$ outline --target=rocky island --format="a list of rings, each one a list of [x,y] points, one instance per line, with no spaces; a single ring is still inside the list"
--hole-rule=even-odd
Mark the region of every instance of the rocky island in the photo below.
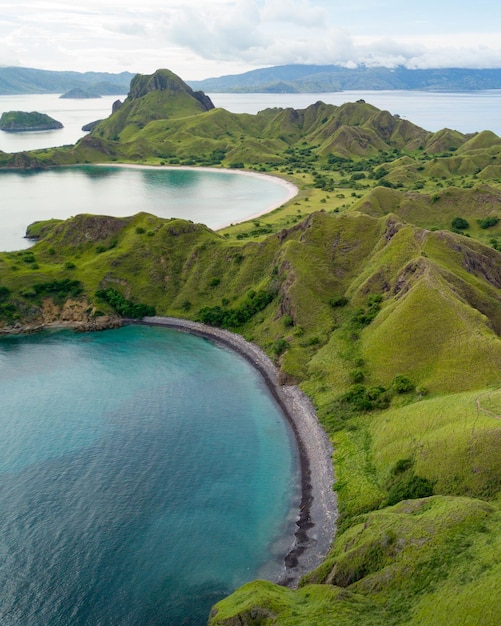
[[[0,130],[11,132],[28,132],[54,130],[63,128],[63,124],[47,115],[42,113],[36,112],[10,111],[2,114],[0,121]]]

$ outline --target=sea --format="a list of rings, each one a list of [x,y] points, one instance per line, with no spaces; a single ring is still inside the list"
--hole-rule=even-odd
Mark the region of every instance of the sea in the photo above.
[[[82,334],[63,331],[0,339],[0,512],[0,625],[5,626],[151,626],[206,624],[211,606],[240,585],[257,577],[277,580],[284,574],[283,557],[293,544],[299,494],[297,453],[290,428],[258,373],[242,357],[207,340],[164,328],[130,326],[115,330]]]
[[[320,101],[338,106],[344,103],[361,100],[406,119],[425,129],[434,132],[447,127],[465,133],[471,133],[490,130],[501,136],[501,90],[488,90],[465,92],[441,92],[390,90],[372,91],[345,91],[329,93],[285,94],[234,94],[214,93],[208,94],[216,107],[221,107],[235,113],[247,113],[254,114],[263,109],[276,107],[301,109]],[[34,133],[8,133],[0,130],[0,150],[10,152],[73,144],[85,134],[81,126],[110,116],[114,100],[124,100],[126,95],[79,100],[61,99],[58,94],[0,96],[0,113],[15,110],[46,113],[63,124],[64,129]]]
[[[244,582],[260,577],[276,580],[283,574],[283,557],[292,546],[299,499],[299,474],[296,447],[287,422],[257,372],[241,357],[204,339],[167,329],[133,326],[84,335],[62,330],[0,339],[0,606],[0,626],[153,626],[206,624],[211,606]],[[275,184],[278,196],[271,198],[259,187],[260,179],[236,175],[218,180],[228,190],[208,207],[208,190],[220,173],[187,174],[171,190],[156,170],[81,167],[34,174],[2,173],[1,250],[15,250],[28,244],[21,238],[29,222],[84,212],[130,214],[143,210],[171,217],[184,217],[216,226],[240,219],[231,212],[248,192],[239,188],[241,178],[256,191],[256,203],[242,218],[278,202],[284,189]],[[488,129],[501,135],[500,91],[463,93],[393,92],[345,92],[329,94],[210,94],[215,104],[236,112],[254,113],[268,107],[303,108],[319,100],[336,104],[363,99],[432,131],[447,127],[467,133]],[[52,95],[0,96],[0,110],[45,111],[66,126],[60,131],[14,135],[0,132],[0,150],[11,152],[73,143],[82,136],[81,125],[108,115],[114,99],[67,101]],[[182,209],[174,202],[176,192],[181,201],[191,198]],[[9,225],[18,213],[16,229]],[[164,200],[170,211],[161,214]],[[197,186],[202,193],[189,196]]]
[[[0,206],[0,250],[7,251],[20,250],[31,246],[34,242],[25,238],[27,226],[36,221],[51,219],[64,219],[83,213],[110,215],[120,217],[146,212],[165,218],[180,218],[204,224],[213,229],[239,222],[282,204],[295,193],[294,188],[274,177],[217,170],[147,167],[131,167],[84,165],[51,169],[46,171],[0,171],[0,187],[2,195]]]

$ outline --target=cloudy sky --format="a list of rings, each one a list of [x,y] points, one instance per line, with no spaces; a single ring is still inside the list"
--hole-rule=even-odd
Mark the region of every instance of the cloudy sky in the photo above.
[[[411,3],[404,0],[134,0],[0,0],[0,65],[14,65],[54,70],[96,71],[151,73],[161,67],[170,69],[186,80],[243,72],[255,68],[294,63],[336,64],[351,67],[361,64],[394,66],[403,65],[412,68],[451,67],[488,68],[501,67],[501,3],[497,0],[477,0],[471,3],[458,0],[421,0]]]

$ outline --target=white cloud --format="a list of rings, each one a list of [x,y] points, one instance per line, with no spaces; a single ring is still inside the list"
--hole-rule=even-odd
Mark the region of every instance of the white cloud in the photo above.
[[[395,0],[349,0],[191,0],[88,0],[0,0],[0,64],[14,64],[55,69],[152,72],[159,67],[167,67],[189,79],[244,71],[256,67],[294,63],[337,64],[353,67],[358,64],[395,66],[402,65],[415,68],[456,66],[471,67],[501,67],[501,38],[499,32],[492,32],[491,24],[501,23],[501,5],[479,0],[475,10],[452,0],[421,0],[418,8]]]

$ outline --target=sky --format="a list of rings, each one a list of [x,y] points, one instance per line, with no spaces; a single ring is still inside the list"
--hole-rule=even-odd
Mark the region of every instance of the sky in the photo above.
[[[337,64],[348,68],[360,65],[418,68],[460,67],[467,68],[501,68],[501,3],[497,0],[478,0],[471,2],[456,0],[420,0],[416,2],[395,0],[134,0],[0,0],[0,66],[18,66],[52,70],[151,73],[160,68],[170,69],[185,80],[194,80],[285,64]]]

